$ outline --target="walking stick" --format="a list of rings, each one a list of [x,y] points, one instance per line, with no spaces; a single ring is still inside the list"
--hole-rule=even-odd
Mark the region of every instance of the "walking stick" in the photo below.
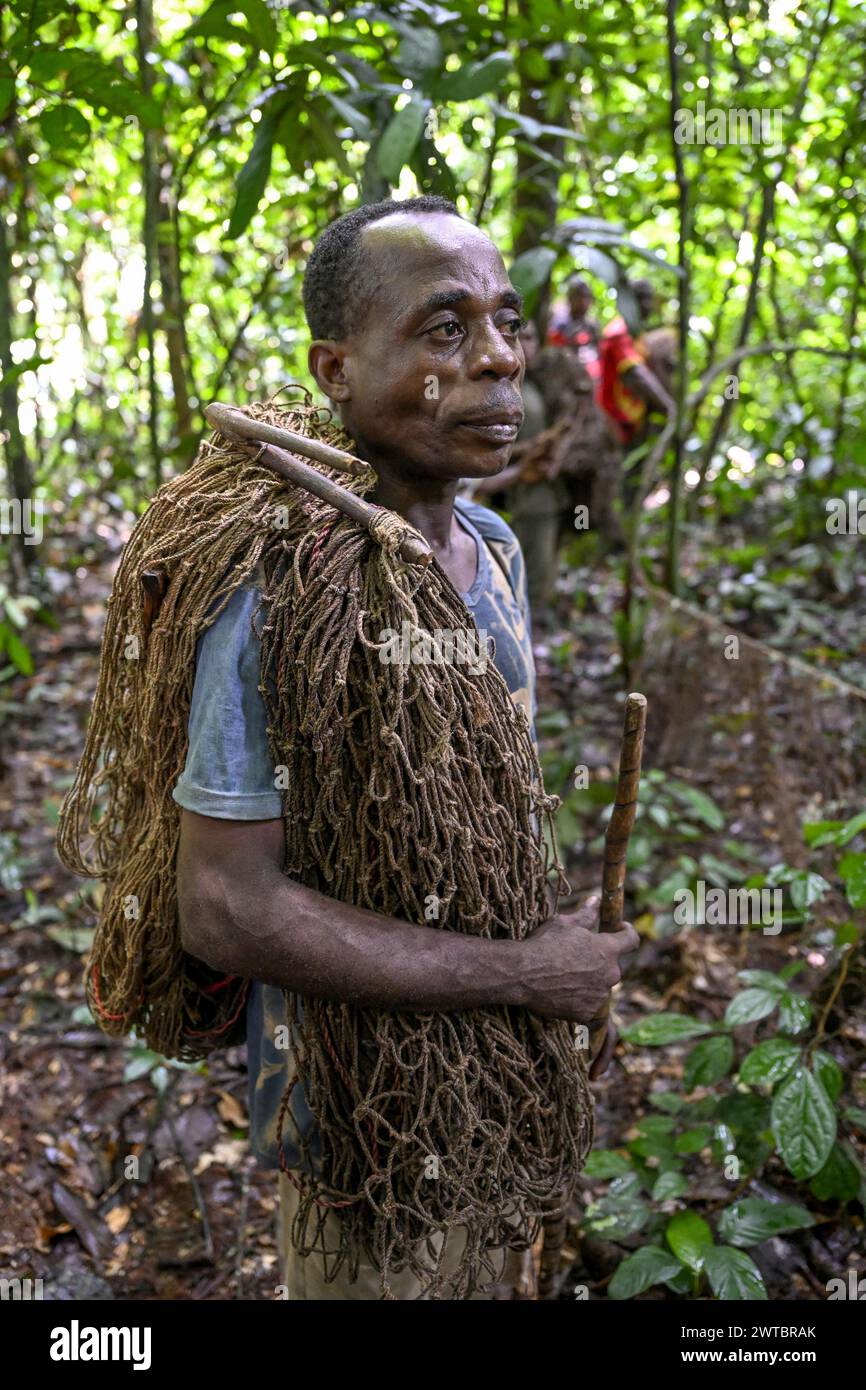
[[[599,932],[616,932],[622,927],[627,849],[636,814],[646,719],[647,701],[642,693],[630,693],[626,701],[615,802],[605,836]],[[560,1257],[566,1234],[567,1217],[564,1211],[561,1216],[545,1218],[543,1223],[544,1235],[539,1271],[538,1298],[542,1300],[554,1298],[558,1289]],[[604,1045],[609,1023],[609,1005],[589,1025],[590,1057],[593,1062]]]

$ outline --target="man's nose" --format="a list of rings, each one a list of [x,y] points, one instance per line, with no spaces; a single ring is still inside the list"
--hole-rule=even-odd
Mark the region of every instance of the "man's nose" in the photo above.
[[[480,326],[472,336],[470,359],[470,374],[474,376],[489,374],[508,379],[519,375],[523,360],[519,349],[511,344],[498,326],[491,320]]]

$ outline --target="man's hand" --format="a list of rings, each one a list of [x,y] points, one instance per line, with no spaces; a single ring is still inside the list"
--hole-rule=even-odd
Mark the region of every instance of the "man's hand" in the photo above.
[[[542,1017],[566,1020],[587,1025],[606,1007],[611,988],[621,980],[621,957],[639,946],[638,934],[630,923],[624,923],[618,932],[599,934],[594,929],[597,923],[599,898],[591,899],[575,911],[558,915],[538,928],[526,941],[524,984],[526,1006]]]

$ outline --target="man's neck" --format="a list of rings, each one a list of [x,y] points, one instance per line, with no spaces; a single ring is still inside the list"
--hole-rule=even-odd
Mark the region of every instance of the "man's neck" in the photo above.
[[[395,478],[383,471],[379,475],[377,484],[369,500],[396,512],[418,529],[437,552],[449,550],[453,540],[454,520],[453,506],[458,481],[416,480],[407,481]]]

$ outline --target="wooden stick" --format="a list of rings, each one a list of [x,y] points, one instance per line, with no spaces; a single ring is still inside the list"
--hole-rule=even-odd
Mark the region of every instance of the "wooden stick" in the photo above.
[[[373,521],[383,514],[393,517],[405,532],[398,553],[408,563],[425,566],[432,560],[432,551],[424,538],[402,518],[384,508],[370,504],[264,438],[264,430],[298,441],[291,448],[326,463],[321,451],[340,453],[316,441],[262,424],[229,407],[209,405],[204,411],[210,423],[231,442],[239,444],[255,454],[257,460],[294,484],[312,493],[369,530]],[[244,428],[239,430],[236,423],[244,420]],[[350,455],[340,455],[345,459],[351,459]],[[256,442],[262,447],[256,451]]]
[[[276,445],[348,474],[356,476],[370,473],[370,465],[358,458],[323,442],[252,418],[236,408],[224,404],[212,403],[206,407],[204,413],[209,423],[228,438],[240,438],[259,443],[268,443]]]
[[[630,693],[626,702],[615,802],[605,837],[599,931],[614,932],[622,927],[627,849],[636,814],[646,720],[647,704],[645,696],[639,693]],[[561,1218],[544,1218],[544,1236],[539,1269],[539,1300],[555,1299],[559,1287],[561,1252],[566,1236],[567,1220],[564,1214]],[[609,1007],[589,1023],[591,1062],[595,1060],[603,1045],[608,1029],[609,1011]]]
[[[606,829],[599,930],[603,932],[618,931],[622,924],[626,859],[629,838],[635,822],[646,720],[647,702],[645,696],[639,693],[632,693],[627,696],[621,746],[616,796],[612,814]]]

